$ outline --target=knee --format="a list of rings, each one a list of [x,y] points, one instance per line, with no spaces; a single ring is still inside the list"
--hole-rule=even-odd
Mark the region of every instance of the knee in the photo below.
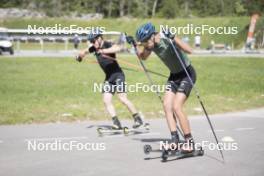
[[[119,97],[120,102],[124,104],[128,104],[129,101],[128,100],[126,97]]]
[[[182,111],[182,105],[178,104],[174,104],[173,109],[173,111],[177,114],[181,113]]]
[[[104,97],[103,101],[105,105],[106,106],[111,105],[111,99],[105,98]]]
[[[163,107],[165,112],[169,112],[173,110],[172,107],[171,102],[167,101],[164,101],[163,103]]]

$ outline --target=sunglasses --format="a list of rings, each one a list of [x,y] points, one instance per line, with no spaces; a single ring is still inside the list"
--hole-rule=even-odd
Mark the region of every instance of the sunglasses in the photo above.
[[[99,37],[99,36],[95,38],[91,40],[90,39],[90,43],[94,44]]]
[[[145,46],[143,45],[147,45],[149,40],[151,39],[152,35],[146,38],[140,42],[141,44],[141,45]]]

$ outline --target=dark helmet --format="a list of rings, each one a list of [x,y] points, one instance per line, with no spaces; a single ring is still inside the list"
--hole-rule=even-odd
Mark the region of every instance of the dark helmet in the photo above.
[[[154,32],[155,34],[155,27],[152,23],[148,22],[150,23],[147,23],[139,27],[136,33],[136,40],[140,42],[144,41],[149,38],[150,38],[150,37]]]
[[[96,30],[91,30],[91,31],[88,35],[88,40],[91,42],[95,40],[95,38],[99,37],[97,36],[102,36],[102,30],[101,30],[98,28],[94,29]]]

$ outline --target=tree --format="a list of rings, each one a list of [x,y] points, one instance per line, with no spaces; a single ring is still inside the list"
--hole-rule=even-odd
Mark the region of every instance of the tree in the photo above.
[[[156,9],[158,0],[154,0],[152,10],[152,15],[150,16],[154,17],[156,13]]]
[[[161,17],[170,18],[174,18],[178,15],[180,15],[179,10],[179,4],[178,0],[165,0],[167,1],[162,1],[162,7],[159,14],[160,14]]]

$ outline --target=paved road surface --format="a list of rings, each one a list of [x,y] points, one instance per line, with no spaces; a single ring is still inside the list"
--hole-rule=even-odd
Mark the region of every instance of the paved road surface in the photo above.
[[[0,176],[13,176],[18,175],[33,176],[37,175],[42,176],[56,176],[60,175],[67,176],[90,176],[94,175],[123,176],[128,175],[147,176],[170,175],[192,176],[196,175],[206,176],[227,176],[231,175],[244,176],[260,176],[264,175],[264,135],[264,108],[235,113],[220,114],[211,116],[214,125],[219,139],[233,139],[235,144],[236,142],[239,150],[233,151],[224,151],[226,162],[225,166],[221,161],[221,157],[218,151],[211,151],[205,147],[205,156],[172,161],[163,164],[160,159],[145,160],[146,156],[143,152],[143,144],[150,144],[155,147],[159,146],[159,141],[169,138],[169,133],[164,119],[148,120],[151,124],[151,129],[150,133],[132,134],[128,136],[121,135],[108,135],[100,138],[95,130],[98,125],[108,125],[111,121],[99,121],[95,122],[91,121],[68,123],[42,124],[4,126],[0,126]],[[85,150],[79,151],[76,148],[71,151],[40,151],[28,151],[28,144],[34,144],[34,142],[40,146],[55,142],[56,141],[66,145],[72,141],[81,145],[94,145],[94,151]],[[196,142],[206,141],[215,142],[205,118],[200,116],[194,116],[190,118]],[[124,124],[131,125],[131,121],[125,121]]]

